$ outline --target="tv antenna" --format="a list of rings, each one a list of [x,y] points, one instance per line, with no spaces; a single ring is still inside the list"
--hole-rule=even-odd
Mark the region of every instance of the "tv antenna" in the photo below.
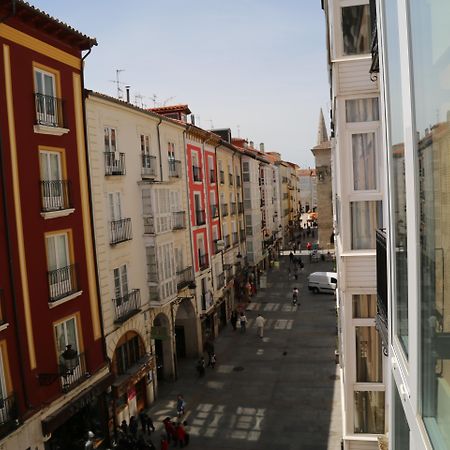
[[[117,97],[118,99],[122,99],[123,97],[123,90],[120,86],[126,84],[120,81],[120,73],[126,70],[124,69],[116,69],[116,79],[114,80],[108,80],[116,84],[117,93]]]
[[[175,97],[176,96],[171,96],[173,97],[170,97],[164,100],[162,106],[165,107],[169,101],[174,99]]]
[[[153,108],[156,108],[156,104],[158,97],[156,94],[153,94],[150,98],[150,99],[153,103]]]

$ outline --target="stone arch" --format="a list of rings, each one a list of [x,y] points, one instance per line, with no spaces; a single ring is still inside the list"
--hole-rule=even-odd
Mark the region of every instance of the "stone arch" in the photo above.
[[[155,345],[155,350],[157,374],[158,381],[174,378],[175,374],[174,349],[173,340],[173,332],[170,321],[166,314],[160,312],[154,317],[152,325],[154,327],[159,327],[158,339],[154,339]]]
[[[194,306],[189,298],[186,298],[181,300],[175,313],[175,342],[177,359],[182,359],[188,357],[198,357],[202,346],[200,337],[201,335],[199,325]]]
[[[116,375],[120,372],[118,367],[117,354],[116,352],[119,347],[129,342],[137,343],[133,346],[130,345],[137,354],[132,356],[137,360],[141,358],[146,352],[145,342],[142,336],[137,331],[133,330],[127,330],[129,331],[124,331],[117,341],[112,358],[112,372],[116,374]]]

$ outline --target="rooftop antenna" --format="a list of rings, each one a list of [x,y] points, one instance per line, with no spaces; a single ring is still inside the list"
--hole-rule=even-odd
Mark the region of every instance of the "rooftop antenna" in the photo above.
[[[156,94],[153,94],[150,98],[150,99],[153,103],[153,108],[156,108],[156,103],[158,98]]]
[[[134,97],[135,99],[134,103],[136,104],[134,105],[142,108],[144,108],[144,103],[143,101],[144,97],[141,93],[137,92]]]
[[[126,70],[124,69],[116,69],[116,79],[114,80],[108,80],[116,84],[117,93],[117,97],[118,99],[122,99],[123,97],[123,90],[121,87],[121,85],[126,84],[120,81],[120,73]]]
[[[172,96],[174,97],[170,97],[164,100],[162,105],[164,108],[169,101],[174,99],[176,97]]]

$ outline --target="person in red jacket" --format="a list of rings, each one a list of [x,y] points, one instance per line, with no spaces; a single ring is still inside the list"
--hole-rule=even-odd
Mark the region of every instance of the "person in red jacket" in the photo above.
[[[161,436],[161,450],[168,450],[169,448],[169,443],[167,439],[163,436]]]
[[[186,433],[184,428],[182,424],[180,423],[179,422],[176,426],[176,428],[178,443],[180,444],[180,448],[182,448],[185,446],[186,440]]]

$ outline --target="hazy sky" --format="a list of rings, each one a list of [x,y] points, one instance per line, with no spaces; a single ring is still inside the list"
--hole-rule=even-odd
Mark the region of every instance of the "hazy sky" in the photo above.
[[[131,86],[131,101],[135,101],[135,94],[143,96],[136,100],[151,108],[155,102],[151,99],[156,95],[156,105],[182,103],[187,103],[203,129],[231,127],[233,135],[247,138],[258,144],[264,141],[266,151],[280,151],[283,158],[305,166],[314,165],[311,147],[315,145],[319,111],[322,106],[326,118],[329,109],[324,19],[319,0],[175,0],[165,1],[135,0],[126,2],[114,0],[79,0],[72,2],[61,0],[29,0],[32,4],[84,33],[97,39],[98,43],[86,60],[86,88],[116,96],[115,78],[117,69],[125,69],[119,76],[122,82]]]

